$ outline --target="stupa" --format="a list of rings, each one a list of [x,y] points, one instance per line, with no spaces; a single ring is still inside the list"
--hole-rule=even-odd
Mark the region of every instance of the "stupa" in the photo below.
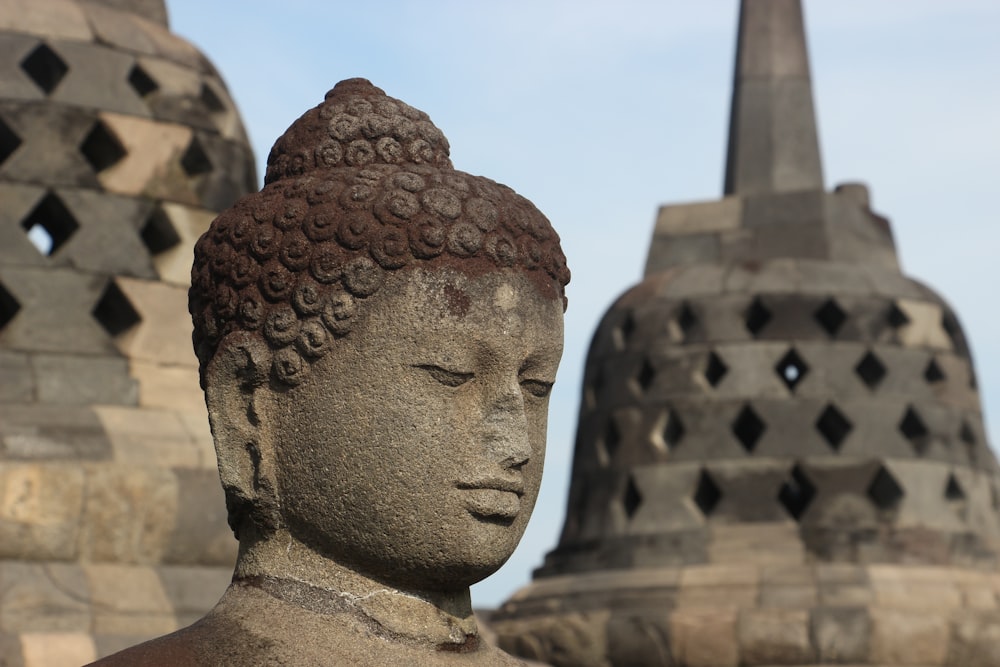
[[[800,0],[743,0],[741,10],[725,191],[720,201],[660,208],[642,281],[614,302],[597,329],[587,361],[566,521],[558,546],[548,554],[532,583],[507,601],[490,620],[502,648],[562,667],[661,665],[699,667],[850,665],[982,667],[1000,665],[998,465],[985,437],[975,376],[967,342],[953,310],[928,287],[901,274],[888,221],[870,208],[866,186],[852,183],[824,190]]]
[[[0,0],[0,313],[0,663],[17,666],[82,664],[138,641],[185,625],[211,607],[228,584],[237,546],[228,528],[186,310],[194,243],[217,213],[257,185],[253,157],[236,108],[217,72],[196,48],[170,32],[163,0]]]

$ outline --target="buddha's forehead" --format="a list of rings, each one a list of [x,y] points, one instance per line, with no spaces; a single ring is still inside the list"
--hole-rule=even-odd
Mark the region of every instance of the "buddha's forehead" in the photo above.
[[[552,292],[539,289],[536,278],[519,269],[505,268],[476,275],[449,269],[411,271],[400,275],[397,285],[387,285],[386,300],[378,315],[382,328],[389,322],[406,320],[426,335],[479,337],[489,335],[516,338],[532,334],[561,338],[562,303]]]

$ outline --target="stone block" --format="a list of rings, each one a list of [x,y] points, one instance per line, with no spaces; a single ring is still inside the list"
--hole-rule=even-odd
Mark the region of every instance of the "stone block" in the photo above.
[[[951,610],[961,608],[963,602],[961,592],[955,582],[953,571],[949,568],[888,565],[871,565],[869,569],[871,585],[875,594],[875,601],[880,608],[945,613]]]
[[[700,470],[698,465],[677,464],[670,466],[654,465],[634,467],[630,475],[642,499],[632,519],[630,531],[634,533],[650,532],[656,533],[674,529],[693,528],[702,525],[702,517],[690,501],[692,490],[696,485]]]
[[[4,378],[0,384],[0,403],[26,403],[33,402],[36,394],[35,380],[27,354],[12,351],[0,350],[0,378]],[[4,430],[0,424],[0,431]]]
[[[185,288],[154,281],[145,281],[121,277],[116,280],[118,286],[139,313],[141,320],[139,324],[120,336],[116,341],[121,351],[131,359],[181,367],[197,368],[198,363],[190,343],[191,323],[187,315],[187,292]]]
[[[812,663],[816,659],[815,652],[810,640],[809,615],[808,610],[765,609],[744,609],[740,611],[738,623],[738,637],[742,665],[795,665]]]
[[[26,34],[20,34],[4,30],[0,42],[0,86],[4,92],[4,100],[41,100],[45,98],[45,94],[25,73],[20,64],[40,43],[36,37]],[[8,17],[4,16],[0,21]]]
[[[199,463],[200,467],[217,470],[217,461],[214,443],[210,428],[206,409],[202,405],[202,410],[197,413],[193,412],[189,413],[185,412],[177,413],[199,451]]]
[[[608,623],[608,656],[610,664],[627,665],[649,664],[651,660],[664,667],[675,667],[676,663],[673,659],[670,648],[668,615],[665,609],[659,614],[620,616],[613,615]]]
[[[4,656],[5,663],[3,667],[25,667],[22,649],[21,639],[19,635],[7,633],[0,631],[0,656]]]
[[[97,38],[101,42],[126,51],[144,54],[155,54],[156,50],[154,42],[136,25],[134,15],[130,12],[124,12],[116,10],[99,3],[92,2],[82,6]]]
[[[203,393],[200,388],[197,369],[185,367],[165,366],[159,364],[132,360],[129,365],[131,376],[139,383],[139,407],[199,413],[205,413]]]
[[[103,460],[111,457],[111,447],[101,423],[93,411],[87,407],[74,407],[59,405],[31,404],[27,405],[0,405],[0,450],[6,460],[72,459],[77,460]]]
[[[0,30],[15,32],[25,32],[48,38],[63,38],[89,41],[93,36],[80,4],[71,0],[52,0],[47,6],[46,11],[38,11],[36,0],[4,0],[0,6]]]
[[[100,44],[67,40],[50,40],[49,44],[62,57],[69,67],[66,75],[50,96],[51,102],[90,108],[99,109],[140,116],[149,116],[149,110],[129,84],[129,75],[135,59],[127,53],[106,47]]]
[[[28,217],[44,196],[44,189],[20,183],[0,183],[0,199],[5,203],[0,209],[0,261],[5,265],[46,266],[46,259],[31,242],[22,225],[23,220]],[[6,173],[0,165],[0,176]]]
[[[787,476],[789,467],[786,461],[761,459],[733,462],[717,462],[710,465],[709,472],[720,490],[721,498],[711,514],[713,520],[722,522],[749,523],[791,521],[785,509],[778,501],[778,493]]]
[[[93,637],[87,632],[61,633],[28,633],[21,636],[21,646],[25,667],[54,667],[60,665],[74,665],[91,663],[98,657]]]
[[[743,198],[742,217],[742,225],[748,228],[779,227],[820,228],[824,215],[825,192],[817,189],[788,192],[774,192],[750,195]]]
[[[52,264],[70,266],[76,269],[106,275],[110,274],[155,279],[156,275],[148,250],[141,240],[140,231],[152,208],[148,202],[131,197],[123,197],[91,190],[67,190],[60,192],[60,197],[80,225],[72,239]]]
[[[57,563],[35,564],[13,561],[0,563],[0,581],[4,594],[0,599],[0,631],[11,633],[88,632],[91,625],[92,611],[88,604],[89,592],[86,579],[78,566]]]
[[[667,237],[691,234],[701,234],[738,229],[741,223],[744,199],[740,197],[726,197],[721,200],[695,203],[663,206],[659,209],[654,229],[654,237]]]
[[[965,667],[994,667],[1000,663],[1000,614],[994,613],[968,613],[960,615],[953,621],[952,632],[947,664]]]
[[[161,280],[174,285],[189,287],[191,270],[193,263],[193,249],[196,242],[206,230],[216,215],[212,211],[178,204],[164,203],[162,207],[180,241],[176,246],[153,256],[153,262]]]
[[[891,229],[887,220],[874,213],[865,205],[857,202],[855,198],[838,193],[827,194],[826,205],[825,224],[830,246],[830,258],[836,261],[842,261],[881,267],[889,271],[900,271]]]
[[[91,310],[98,300],[105,282],[102,277],[61,269],[5,266],[0,266],[0,281],[20,304],[21,308],[16,317],[9,322],[2,332],[5,347],[16,350],[70,354],[117,354],[108,334],[91,315]]]
[[[725,291],[729,293],[743,294],[748,297],[746,303],[748,307],[755,296],[762,294],[780,294],[796,292],[802,279],[800,269],[800,259],[780,258],[764,260],[756,257],[744,257],[743,253],[732,257],[727,257],[724,244],[724,259],[736,260],[731,267],[725,279]]]
[[[869,658],[873,663],[881,665],[944,665],[950,649],[950,628],[948,620],[944,615],[925,611],[916,612],[875,608],[872,611],[871,653]]]
[[[172,610],[178,615],[189,614],[203,614],[217,603],[225,591],[232,577],[232,567],[187,567],[173,566],[157,568],[160,584]]]
[[[190,182],[196,193],[201,206],[211,210],[223,210],[229,207],[240,197],[257,189],[257,181],[253,157],[248,147],[243,143],[222,138],[216,133],[197,131],[196,135],[212,167],[210,171],[190,177]]]
[[[196,468],[200,466],[200,452],[177,415],[170,411],[98,406],[93,408],[100,419],[112,447],[115,461],[126,465],[153,466],[165,468],[181,467]]]
[[[165,29],[159,24],[136,16],[136,24],[145,37],[154,43],[158,55],[166,59],[200,71],[210,66],[203,55],[191,44],[179,36]]]
[[[177,517],[178,487],[174,474],[162,468],[106,465],[87,470],[87,485],[88,493],[80,527],[79,552],[84,559],[100,562],[133,563],[158,562],[169,547]]]
[[[788,395],[788,389],[775,369],[778,362],[789,350],[788,344],[783,342],[749,342],[716,345],[714,350],[729,368],[738,369],[743,372],[728,373],[714,389],[716,396],[729,399],[749,400],[776,399],[785,399]],[[746,372],[746,369],[752,369],[757,372]]]
[[[737,635],[737,612],[733,609],[716,609],[710,610],[688,609],[682,607],[670,614],[669,635],[671,639],[673,655],[676,662],[687,667],[738,667],[740,663],[740,653]]]
[[[163,562],[180,565],[198,564],[231,567],[235,563],[237,543],[227,522],[227,513],[225,499],[217,472],[210,470],[182,470],[176,470],[178,489],[177,513],[172,536],[163,555]]]
[[[901,344],[908,347],[926,348],[945,351],[951,351],[953,347],[951,339],[942,326],[943,311],[940,305],[936,303],[911,299],[898,299],[895,303],[910,321],[898,329],[898,337]]]
[[[0,112],[9,126],[21,139],[23,143],[4,163],[2,173],[11,176],[16,175],[17,180],[35,183],[45,183],[55,186],[83,187],[92,188],[98,184],[92,168],[78,149],[90,132],[95,119],[91,111],[74,107],[31,102],[26,103],[6,102],[0,104]]]
[[[798,261],[800,281],[798,288],[800,293],[824,296],[835,294],[839,297],[848,295],[861,297],[871,295],[873,288],[869,281],[869,274],[859,270],[857,265],[852,263],[810,259],[803,258]]]
[[[77,556],[76,541],[80,530],[79,522],[84,499],[84,473],[75,466],[49,464],[0,462],[0,558],[34,560],[71,560]]]
[[[720,259],[719,238],[717,234],[705,233],[701,234],[687,234],[680,236],[655,238],[651,248],[644,275],[652,275],[670,267],[716,262]]]
[[[818,589],[816,585],[782,585],[767,585],[761,587],[759,604],[761,608],[790,609],[808,609],[814,607],[818,600]]]
[[[181,167],[180,160],[187,148],[193,135],[191,129],[183,126],[113,113],[105,112],[100,114],[100,118],[118,138],[127,153],[122,160],[100,173],[99,177],[101,185],[109,191],[123,195],[165,199],[196,205],[198,201]]]
[[[83,567],[90,583],[94,610],[94,632],[98,634],[121,635],[144,635],[148,637],[171,632],[177,627],[170,602],[155,571],[150,567],[101,564],[88,564]]]
[[[135,380],[129,377],[127,360],[116,357],[88,357],[76,355],[36,354],[31,357],[37,384],[37,393],[39,401],[51,404],[72,405],[106,404],[111,405],[135,405],[138,401],[138,390]]]
[[[868,611],[864,608],[840,607],[826,607],[813,610],[811,620],[811,631],[814,638],[819,661],[824,664],[862,664],[866,662],[870,651],[870,643],[871,623]]]
[[[741,564],[754,563],[762,572],[771,565],[797,570],[806,563],[806,557],[797,526],[788,520],[775,523],[715,524],[710,527],[711,539],[709,545],[709,561],[718,564]]]

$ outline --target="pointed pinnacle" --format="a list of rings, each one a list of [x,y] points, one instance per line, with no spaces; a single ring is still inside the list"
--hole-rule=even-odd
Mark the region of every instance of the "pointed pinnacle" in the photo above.
[[[824,188],[801,0],[741,0],[741,6],[725,185],[725,195],[750,194]]]

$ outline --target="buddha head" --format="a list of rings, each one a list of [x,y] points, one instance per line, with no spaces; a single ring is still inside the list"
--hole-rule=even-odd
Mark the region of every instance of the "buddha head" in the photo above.
[[[548,397],[561,354],[564,292],[569,276],[558,238],[545,217],[528,201],[498,183],[452,169],[447,140],[425,115],[357,78],[339,83],[320,104],[293,124],[270,153],[264,190],[244,198],[216,219],[196,246],[189,307],[231,524],[242,545],[279,535],[345,567],[399,586],[446,589],[467,586],[493,572],[509,557],[524,531],[538,491],[544,454]]]

